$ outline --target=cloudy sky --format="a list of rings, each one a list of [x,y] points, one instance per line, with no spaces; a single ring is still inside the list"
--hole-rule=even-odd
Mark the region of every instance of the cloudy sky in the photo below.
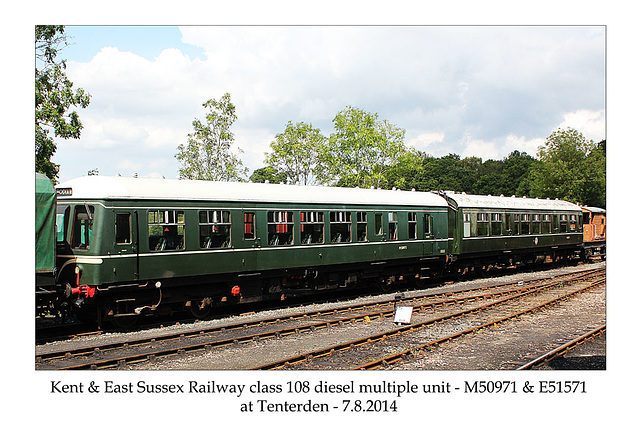
[[[60,180],[67,180],[97,168],[102,175],[177,177],[178,163],[174,156],[178,145],[185,142],[194,118],[204,118],[203,102],[229,92],[238,117],[233,127],[236,146],[244,151],[242,159],[251,172],[264,166],[264,155],[275,135],[283,131],[288,121],[311,123],[327,136],[333,132],[332,118],[347,106],[359,107],[406,130],[406,144],[436,157],[450,153],[500,160],[516,149],[534,155],[547,136],[558,128],[573,127],[595,142],[605,139],[605,26],[338,26],[66,26],[71,45],[60,54],[67,59],[67,74],[76,86],[91,92],[91,106],[78,112],[84,125],[81,140],[60,140],[53,161],[61,165]]]

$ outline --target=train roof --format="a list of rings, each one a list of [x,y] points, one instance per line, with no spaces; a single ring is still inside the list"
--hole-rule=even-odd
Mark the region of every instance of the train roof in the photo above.
[[[84,176],[67,181],[56,186],[59,201],[70,200],[165,200],[188,201],[228,201],[294,203],[320,203],[350,205],[385,205],[447,207],[447,201],[436,194],[425,192],[370,189],[306,186],[275,184],[249,183],[186,180],[98,176]]]
[[[601,208],[588,206],[581,206],[582,209],[585,210],[589,211],[593,213],[606,214],[606,210]]]
[[[574,211],[581,212],[581,208],[577,205],[563,200],[511,197],[500,196],[470,195],[464,194],[446,193],[447,197],[453,199],[459,208],[492,208],[522,210],[553,210]]]

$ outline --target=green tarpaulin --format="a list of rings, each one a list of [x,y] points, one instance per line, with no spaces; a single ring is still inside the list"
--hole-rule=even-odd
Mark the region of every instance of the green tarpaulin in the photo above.
[[[36,234],[35,238],[36,272],[50,272],[54,270],[55,264],[55,239],[56,203],[55,190],[51,182],[46,176],[36,173],[35,210],[35,222]]]

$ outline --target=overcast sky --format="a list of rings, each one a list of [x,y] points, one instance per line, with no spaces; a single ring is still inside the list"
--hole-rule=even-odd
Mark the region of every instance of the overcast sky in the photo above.
[[[601,26],[452,26],[248,26],[172,27],[66,26],[71,45],[60,54],[67,59],[67,74],[74,84],[87,90],[92,96],[90,107],[79,111],[84,128],[80,140],[58,141],[58,150],[53,160],[61,165],[60,180],[67,180],[97,168],[102,175],[177,177],[178,163],[174,156],[180,143],[185,143],[194,118],[204,118],[203,102],[229,92],[238,117],[233,127],[235,146],[245,151],[242,159],[251,172],[264,166],[264,155],[275,135],[283,131],[288,121],[312,123],[328,137],[333,131],[332,118],[347,106],[364,109],[406,130],[406,144],[437,157],[451,153],[500,160],[516,149],[534,155],[550,133],[559,128],[573,127],[595,142],[605,139],[605,28]]]

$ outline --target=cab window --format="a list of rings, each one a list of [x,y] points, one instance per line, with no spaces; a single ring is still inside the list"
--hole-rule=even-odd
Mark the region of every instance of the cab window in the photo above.
[[[130,213],[116,213],[116,222],[115,226],[116,234],[116,244],[127,244],[131,243],[131,228]]]
[[[57,242],[61,242],[65,241],[67,229],[68,220],[70,213],[70,208],[68,205],[58,204],[56,211],[56,238]]]
[[[92,231],[94,206],[75,206],[73,225],[72,231],[71,247],[75,249],[89,249]]]

